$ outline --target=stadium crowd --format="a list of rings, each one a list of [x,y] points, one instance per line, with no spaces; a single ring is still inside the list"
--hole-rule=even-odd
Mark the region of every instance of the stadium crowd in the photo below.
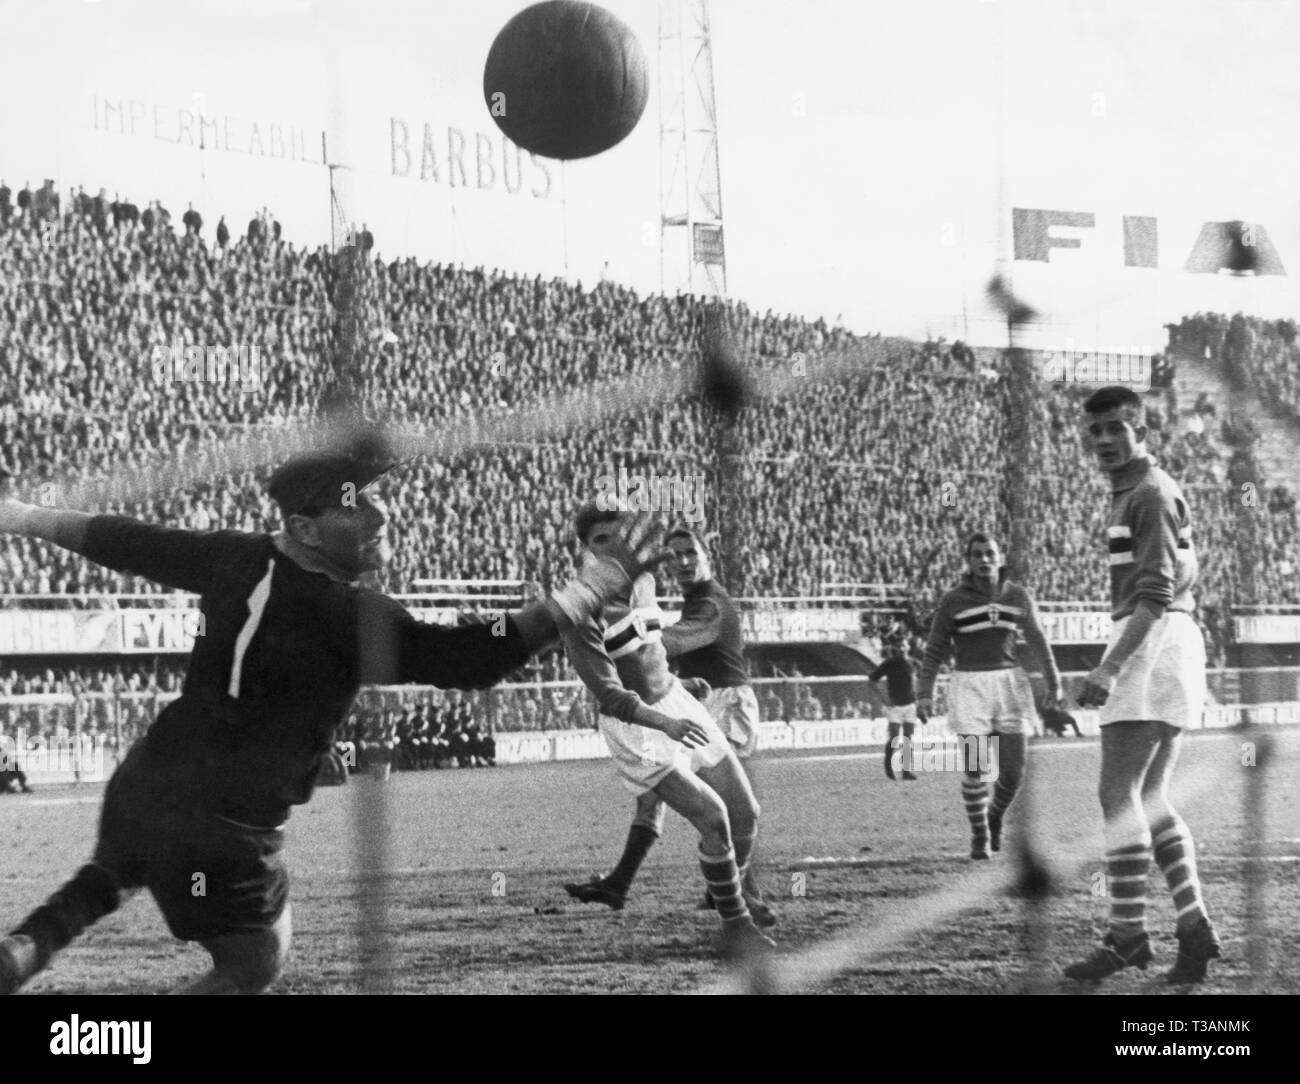
[[[1276,404],[1300,420],[1300,346],[1297,342],[1297,326],[1295,320],[1266,320],[1237,314],[1229,318],[1216,314],[1199,313],[1169,327],[1171,350],[1176,348],[1217,363],[1239,386],[1252,388],[1262,401]]]
[[[63,203],[50,183],[0,207],[0,477],[29,499],[42,499],[41,483],[145,471],[160,457],[181,458],[232,434],[311,421],[331,378],[336,299],[355,290],[364,330],[352,369],[370,408],[393,424],[429,427],[483,412],[511,412],[600,379],[674,371],[693,365],[708,310],[697,297],[644,297],[607,281],[588,289],[561,281],[375,256],[370,234],[342,253],[293,246],[266,210],[233,240],[223,218],[211,245],[192,206],[177,233],[165,208],[76,192]],[[1009,530],[1001,462],[1010,374],[996,356],[958,344],[896,342],[729,302],[726,313],[737,351],[755,369],[799,375],[808,361],[849,358],[851,375],[831,383],[811,378],[799,393],[759,403],[741,419],[740,582],[729,585],[734,596],[818,596],[847,583],[899,584],[913,594],[918,625],[959,570],[958,540],[973,529]],[[718,484],[713,428],[700,402],[686,398],[579,426],[545,443],[485,447],[446,461],[416,460],[382,483],[394,523],[394,560],[379,586],[406,594],[426,579],[501,580],[535,595],[568,574],[574,552],[569,525],[575,503],[617,472],[698,480],[706,529],[716,520]],[[1207,636],[1213,657],[1223,658],[1233,604],[1300,600],[1293,560],[1300,537],[1295,496],[1270,487],[1259,511],[1252,576],[1241,575],[1236,480],[1251,440],[1248,423],[1201,409],[1179,417],[1171,390],[1157,388],[1151,403],[1160,461],[1194,494]],[[1074,435],[1079,390],[1039,381],[1029,391],[1031,583],[1040,599],[1095,601],[1106,598],[1105,564],[1098,559],[1105,489]],[[1170,331],[1175,347],[1198,335],[1280,402],[1298,403],[1294,325],[1199,316]],[[161,592],[158,584],[105,570],[41,543],[7,536],[0,543],[0,597]],[[117,510],[190,529],[272,530],[278,519],[256,473],[244,471]],[[161,368],[182,346],[246,348],[256,360],[256,381],[175,379]],[[525,727],[579,710],[540,694],[536,703],[500,725]],[[520,675],[538,682],[572,678],[562,656],[552,654]]]

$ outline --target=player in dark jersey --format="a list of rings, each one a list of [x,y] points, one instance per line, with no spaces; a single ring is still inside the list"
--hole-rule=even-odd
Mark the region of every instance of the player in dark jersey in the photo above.
[[[182,989],[192,993],[252,993],[266,988],[281,970],[291,936],[288,877],[280,854],[290,808],[309,800],[334,733],[363,684],[421,683],[471,689],[492,685],[619,592],[663,556],[650,556],[644,521],[631,525],[575,580],[549,598],[492,625],[445,628],[419,622],[397,602],[357,582],[389,560],[385,506],[366,488],[393,465],[375,458],[325,452],[293,459],[275,472],[267,486],[285,521],[276,535],[230,531],[196,532],[148,525],[123,517],[54,510],[0,500],[0,531],[44,539],[106,566],[200,595],[203,625],[190,658],[183,691],[133,747],[106,787],[95,856],[0,943],[0,992],[11,992],[47,965],[53,955],[141,886],[150,889],[175,937],[201,943],[213,957],[211,970]]]
[[[869,674],[869,682],[885,679],[889,702],[887,715],[888,735],[884,761],[884,772],[889,779],[895,779],[893,759],[895,749],[899,747],[900,732],[905,747],[912,739],[917,721],[913,666],[900,641],[895,641],[886,646],[886,658]],[[914,781],[918,778],[911,770],[903,769],[902,780]],[[904,757],[905,763],[911,763],[911,757]]]
[[[683,593],[683,607],[679,621],[662,629],[661,642],[684,688],[700,698],[742,762],[748,760],[757,747],[759,714],[757,701],[745,670],[740,615],[732,600],[714,577],[707,550],[693,530],[683,526],[670,531],[665,542],[672,555],[669,565]],[[639,795],[624,852],[614,870],[603,878],[564,885],[569,895],[583,902],[600,902],[620,910],[641,863],[662,833],[665,806],[653,789]],[[754,880],[752,855],[755,839],[751,837],[733,839],[738,851],[749,855],[742,886],[754,923],[768,929],[777,921]],[[705,907],[712,906],[712,896],[706,896]]]
[[[1086,445],[1109,478],[1112,492],[1107,533],[1113,627],[1111,641],[1098,667],[1086,677],[1077,699],[1081,707],[1099,706],[1102,748],[1099,795],[1103,813],[1107,881],[1111,892],[1110,917],[1104,940],[1092,955],[1065,968],[1067,977],[1093,982],[1131,965],[1144,969],[1154,959],[1145,923],[1148,874],[1153,858],[1164,875],[1176,910],[1177,961],[1166,977],[1170,983],[1201,982],[1221,949],[1202,898],[1191,832],[1169,801],[1168,787],[1180,748],[1183,728],[1199,723],[1206,696],[1204,640],[1194,617],[1198,565],[1189,507],[1177,483],[1151,461],[1144,444],[1147,432],[1142,398],[1130,388],[1115,386],[1099,389],[1083,404]]]

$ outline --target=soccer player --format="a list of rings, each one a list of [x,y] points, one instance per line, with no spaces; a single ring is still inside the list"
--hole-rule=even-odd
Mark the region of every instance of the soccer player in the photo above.
[[[28,786],[27,777],[19,762],[18,742],[0,731],[0,794],[8,794],[16,782],[20,793],[31,794],[33,790]]]
[[[913,667],[900,639],[886,646],[886,657],[868,677],[872,684],[884,678],[890,702],[887,709],[888,737],[884,761],[884,772],[890,780],[896,779],[892,758],[901,732],[905,746],[912,740],[917,719]],[[902,780],[914,781],[918,776],[905,768],[902,773]]]
[[[665,544],[672,555],[668,565],[682,590],[684,603],[679,622],[661,629],[661,642],[684,687],[703,698],[705,708],[732,745],[739,760],[747,760],[757,748],[759,714],[757,701],[745,669],[740,615],[729,596],[714,577],[708,553],[700,538],[686,526],[670,531]],[[600,902],[621,910],[630,886],[646,855],[663,832],[664,802],[652,789],[638,795],[633,821],[623,854],[613,871],[601,879],[564,885],[569,895],[583,902]],[[742,880],[746,902],[757,925],[768,928],[777,922],[753,879],[753,837],[737,838],[733,825],[733,841],[739,856],[749,855]],[[713,906],[712,897],[706,894],[705,907]]]
[[[943,595],[933,620],[918,683],[917,718],[924,724],[931,714],[933,689],[939,668],[953,653],[955,663],[948,690],[949,726],[965,747],[967,769],[973,768],[972,754],[977,742],[996,740],[999,770],[990,803],[988,785],[980,771],[966,771],[961,786],[972,835],[970,859],[985,860],[1000,849],[1003,820],[1025,773],[1027,735],[1035,715],[1033,690],[1028,677],[1016,660],[1016,634],[1019,629],[1041,665],[1048,704],[1059,701],[1059,676],[1051,650],[1038,623],[1033,599],[1024,587],[1007,579],[997,542],[982,532],[968,537],[964,550],[968,569],[959,585]]]
[[[1170,983],[1200,982],[1221,950],[1202,899],[1191,832],[1168,800],[1168,788],[1184,728],[1200,715],[1205,699],[1205,657],[1203,636],[1193,617],[1198,566],[1188,505],[1174,479],[1154,464],[1144,445],[1147,434],[1142,399],[1133,389],[1112,386],[1099,389],[1084,404],[1084,441],[1110,479],[1111,497],[1107,534],[1113,628],[1110,643],[1098,667],[1086,677],[1078,695],[1079,705],[1100,707],[1102,754],[1099,791],[1106,844],[1106,874],[1111,894],[1109,929],[1093,955],[1064,969],[1069,978],[1096,981],[1130,965],[1144,969],[1154,959],[1145,925],[1146,889],[1152,857],[1163,872],[1176,909],[1177,961],[1166,977]]]
[[[106,566],[200,595],[204,624],[189,660],[183,692],[132,747],[106,788],[94,858],[0,942],[0,993],[16,990],[85,928],[116,909],[127,894],[148,887],[175,937],[200,943],[212,956],[212,969],[183,988],[190,993],[253,993],[265,989],[281,970],[291,937],[287,873],[280,853],[290,809],[310,799],[322,761],[361,684],[420,683],[468,689],[492,685],[620,591],[661,558],[647,546],[642,522],[607,540],[601,559],[546,601],[532,604],[499,624],[445,629],[417,621],[397,602],[357,582],[390,558],[385,507],[367,488],[394,464],[374,457],[324,453],[294,458],[274,472],[267,489],[283,513],[284,527],[274,535],[168,529],[120,517],[43,508],[0,500],[0,531],[44,539]]]
[[[699,858],[708,891],[723,922],[723,950],[737,956],[775,947],[755,923],[742,887],[757,829],[759,807],[730,742],[705,708],[670,671],[653,576],[641,575],[624,597],[607,604],[602,615],[587,620],[563,634],[570,660],[598,703],[598,725],[625,785],[638,800],[638,815],[656,819],[634,822],[629,844],[640,852],[637,863],[658,834],[662,816],[644,796],[651,793],[690,822],[700,833]],[[591,502],[579,509],[574,530],[585,551],[584,560],[604,554],[626,513]],[[604,897],[590,896],[588,902],[605,902],[615,909],[623,907],[617,880]]]

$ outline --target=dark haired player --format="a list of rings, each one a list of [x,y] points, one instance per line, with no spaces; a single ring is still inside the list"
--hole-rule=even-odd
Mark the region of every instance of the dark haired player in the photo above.
[[[653,576],[643,574],[623,597],[608,603],[602,612],[563,634],[570,660],[595,698],[600,715],[598,724],[622,780],[638,801],[638,817],[662,818],[646,796],[651,794],[687,819],[700,833],[699,858],[708,891],[723,922],[723,951],[738,956],[775,947],[756,925],[742,887],[760,811],[747,778],[727,738],[705,708],[669,670],[661,610],[657,603]],[[605,552],[626,513],[591,503],[582,507],[575,520],[575,532],[584,549],[584,561]],[[582,895],[569,885],[566,890],[586,902],[603,902],[617,910],[624,904],[615,884],[603,895]],[[658,835],[658,820],[633,822],[633,835],[655,826],[649,843]],[[650,844],[644,843],[637,864]]]
[[[913,738],[917,717],[913,666],[900,640],[895,640],[886,646],[886,656],[867,678],[872,684],[884,678],[889,699],[887,714],[888,736],[884,760],[884,773],[891,780],[896,779],[893,761],[894,751],[899,745],[900,733],[905,748]],[[905,767],[901,776],[904,781],[915,781],[918,777]]]
[[[0,794],[9,793],[16,782],[20,793],[27,794],[33,793],[27,782],[27,777],[19,762],[18,742],[4,733],[0,733]]]
[[[1098,667],[1085,680],[1077,697],[1081,706],[1100,706],[1102,753],[1099,793],[1104,819],[1107,881],[1111,892],[1109,927],[1093,955],[1064,969],[1069,978],[1096,981],[1130,965],[1144,969],[1154,959],[1145,923],[1147,882],[1152,856],[1164,875],[1176,909],[1177,961],[1166,977],[1170,983],[1200,982],[1221,950],[1202,899],[1191,832],[1168,800],[1168,789],[1184,728],[1199,718],[1205,699],[1205,656],[1203,636],[1193,617],[1198,563],[1193,543],[1190,510],[1176,482],[1150,459],[1144,444],[1147,434],[1142,398],[1132,389],[1116,385],[1098,390],[1084,404],[1084,441],[1110,480],[1112,494],[1107,532],[1113,626],[1111,641]]]
[[[1000,848],[1003,819],[1021,783],[1025,771],[1027,735],[1035,717],[1033,689],[1016,656],[1016,634],[1019,629],[1039,662],[1046,685],[1046,701],[1055,704],[1059,698],[1059,677],[1051,650],[1039,625],[1033,600],[1026,588],[1007,579],[997,542],[982,532],[970,535],[963,550],[968,568],[959,585],[943,595],[933,620],[918,683],[917,717],[924,724],[931,714],[934,683],[940,666],[954,653],[955,663],[948,690],[948,726],[966,745],[967,769],[975,766],[971,754],[974,742],[996,741],[998,772],[990,804],[987,782],[980,771],[964,772],[962,794],[972,834],[970,858],[983,861]]]
[[[54,954],[139,887],[149,888],[175,937],[200,943],[212,956],[212,969],[183,988],[189,993],[253,993],[265,989],[282,969],[291,935],[287,872],[281,856],[284,826],[292,807],[309,801],[333,735],[362,685],[415,682],[462,689],[490,686],[617,593],[660,558],[644,560],[638,546],[646,531],[641,523],[609,539],[602,559],[551,598],[514,613],[499,636],[487,625],[445,629],[418,621],[395,601],[358,583],[388,560],[387,514],[379,498],[365,489],[394,464],[377,458],[325,453],[292,459],[273,474],[267,489],[280,508],[285,525],[274,535],[228,531],[198,532],[147,525],[127,518],[41,508],[0,500],[0,531],[44,539],[108,567],[199,594],[205,625],[190,658],[183,691],[133,747],[106,787],[95,854],[68,882],[0,942],[0,993],[12,992],[46,966]]]
[[[683,593],[683,607],[679,621],[663,628],[661,642],[684,687],[703,699],[705,708],[731,743],[739,760],[747,760],[757,748],[759,715],[758,704],[745,668],[740,613],[715,577],[706,547],[692,529],[678,526],[666,536],[670,567]],[[652,789],[639,795],[624,852],[614,870],[604,877],[564,886],[569,895],[583,902],[600,902],[620,910],[641,863],[662,833],[665,804]],[[733,841],[744,873],[743,885],[746,902],[757,925],[771,928],[777,921],[753,879],[754,837],[737,836],[733,825]],[[706,896],[705,907],[713,906],[712,896]]]

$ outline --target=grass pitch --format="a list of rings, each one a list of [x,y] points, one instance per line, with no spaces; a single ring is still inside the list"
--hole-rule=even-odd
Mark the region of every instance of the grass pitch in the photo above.
[[[663,993],[713,990],[725,975],[715,953],[717,918],[696,909],[703,892],[692,828],[670,812],[662,842],[650,853],[624,912],[576,904],[560,884],[608,870],[621,851],[633,805],[606,761],[396,774],[385,785],[356,776],[346,788],[325,788],[289,822],[286,853],[293,880],[294,948],[277,993],[347,993],[361,990],[357,951],[365,888],[383,893],[390,958],[389,988],[400,993]],[[1059,967],[1091,949],[1106,911],[1100,889],[1101,822],[1096,792],[1100,747],[1095,739],[1042,739],[1031,747],[1032,788],[1010,810],[1008,832],[1028,818],[1054,876],[1050,893],[1037,905],[990,881],[1009,871],[1014,840],[990,863],[970,863],[957,774],[935,772],[908,784],[884,779],[880,753],[832,752],[759,757],[754,774],[764,813],[759,843],[762,884],[782,920],[775,932],[784,961],[807,980],[800,991],[827,993],[1165,992],[1162,973],[1174,961],[1173,916],[1159,873],[1152,871],[1150,920],[1158,962],[1148,973],[1124,972],[1092,989],[1062,980]],[[1243,993],[1255,988],[1246,962],[1244,789],[1259,767],[1243,766],[1243,733],[1207,732],[1188,736],[1176,779],[1194,784],[1194,796],[1175,799],[1196,836],[1205,896],[1225,946],[1204,993]],[[101,787],[41,788],[35,796],[0,796],[0,920],[9,927],[81,865],[92,847]],[[27,989],[32,993],[160,992],[207,966],[202,950],[173,941],[147,894],[141,894],[72,945]],[[1300,728],[1275,728],[1262,844],[1272,938],[1263,992],[1300,994],[1300,942],[1283,934],[1300,924]],[[358,828],[363,787],[387,786],[387,868],[381,875],[365,874],[360,848],[374,846],[379,827]],[[948,905],[935,915],[933,902],[946,894]]]

